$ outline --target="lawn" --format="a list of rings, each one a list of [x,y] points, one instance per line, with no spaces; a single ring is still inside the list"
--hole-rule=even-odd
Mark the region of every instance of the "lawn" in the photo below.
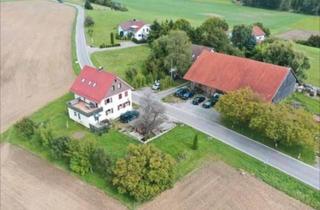
[[[220,160],[238,169],[243,169],[276,188],[299,200],[316,208],[320,208],[320,196],[318,192],[293,178],[267,165],[204,134],[199,132],[192,128],[184,125],[179,125],[174,129],[151,143],[164,152],[171,155],[178,161],[175,169],[177,177],[176,180],[182,179],[185,175],[201,166],[202,162]],[[72,99],[72,95],[68,94],[49,104],[32,115],[31,119],[38,123],[46,121],[50,122],[56,136],[71,136],[76,132],[82,132],[85,134],[83,138],[90,139],[95,139],[99,147],[104,148],[113,160],[125,156],[127,147],[131,143],[136,144],[137,142],[129,137],[120,133],[116,130],[112,129],[106,134],[99,136],[91,133],[82,126],[70,120],[67,115],[66,108],[66,102]],[[68,165],[64,162],[53,160],[48,152],[37,145],[33,141],[27,140],[18,134],[14,128],[11,128],[1,135],[1,141],[6,141],[20,146],[38,155],[70,173],[68,169]],[[117,199],[130,208],[135,208],[137,204],[130,197],[118,193],[109,182],[93,173],[82,176],[72,174],[89,183],[99,188],[111,196]],[[197,133],[199,137],[199,149],[195,151],[191,149],[193,137]]]
[[[307,72],[307,78],[305,82],[320,87],[320,49],[303,45],[297,44],[294,45],[296,49],[304,53],[309,59],[311,67],[310,68]]]
[[[92,61],[95,66],[103,66],[106,70],[114,73],[121,77],[123,79],[125,79],[125,71],[129,68],[135,68],[139,71],[144,68],[144,62],[147,58],[149,54],[150,50],[149,47],[145,46],[139,46],[137,47],[128,48],[110,51],[100,52],[93,53],[91,57]]]
[[[283,103],[291,104],[295,101],[301,103],[302,106],[309,112],[313,114],[320,114],[320,100],[317,98],[312,98],[303,94],[304,93],[294,93],[289,97],[284,100]]]
[[[300,14],[286,12],[267,10],[242,6],[235,4],[228,0],[165,0],[161,1],[155,0],[124,0],[123,3],[128,7],[129,11],[127,12],[121,12],[101,9],[87,10],[87,15],[92,16],[95,21],[95,24],[93,28],[94,33],[92,39],[88,39],[88,43],[92,45],[98,46],[103,43],[110,43],[110,31],[116,32],[117,27],[121,22],[136,18],[150,23],[155,19],[159,20],[185,18],[191,22],[194,26],[199,26],[207,17],[216,16],[226,19],[230,26],[238,24],[249,24],[255,22],[261,22],[271,29],[271,33],[275,34],[295,29],[318,31],[319,29],[319,24],[315,24],[320,21],[320,17],[311,16]]]

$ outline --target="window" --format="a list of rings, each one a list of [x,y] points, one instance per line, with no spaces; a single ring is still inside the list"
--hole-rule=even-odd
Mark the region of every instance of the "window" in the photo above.
[[[107,98],[105,101],[105,105],[111,103],[112,102],[112,98]]]
[[[121,87],[121,83],[118,84],[118,89],[122,88]]]
[[[128,91],[125,91],[125,97],[129,96],[128,95]]]
[[[94,115],[94,119],[95,121],[99,121],[99,115]]]
[[[81,116],[78,112],[78,119],[81,120]]]
[[[111,109],[113,108],[109,109],[106,111],[106,115],[112,114],[113,113],[113,109]]]
[[[120,92],[119,97],[119,99],[122,99],[122,94]]]
[[[74,111],[74,116],[77,116],[77,112]]]
[[[118,105],[118,109],[119,111],[122,107],[122,104]]]
[[[115,89],[115,86],[113,84],[112,86],[112,91],[116,90]]]

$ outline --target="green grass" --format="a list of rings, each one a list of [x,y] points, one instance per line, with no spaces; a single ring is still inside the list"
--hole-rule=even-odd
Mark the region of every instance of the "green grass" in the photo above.
[[[302,106],[309,112],[313,114],[320,114],[320,100],[317,98],[312,98],[303,94],[304,93],[295,93],[283,101],[283,103],[291,104],[295,101],[301,103]]]
[[[303,45],[297,44],[294,45],[294,46],[296,50],[303,52],[309,59],[311,67],[310,68],[307,72],[307,78],[305,82],[308,83],[312,84],[316,86],[320,87],[320,49]]]
[[[257,8],[245,7],[232,3],[228,0],[164,0],[160,1],[156,0],[124,0],[123,2],[128,8],[129,12],[107,11],[99,9],[95,10],[86,10],[87,14],[93,17],[95,21],[93,40],[87,40],[91,44],[97,46],[103,43],[110,43],[110,38],[109,36],[111,31],[116,32],[117,26],[122,22],[133,18],[145,20],[145,21],[150,23],[157,18],[159,20],[184,18],[190,21],[194,26],[198,26],[207,18],[211,16],[217,16],[226,19],[230,26],[231,27],[237,24],[249,24],[255,22],[261,22],[271,29],[272,34],[275,34],[295,29],[318,31],[320,18],[319,17],[293,13],[260,9]]]
[[[102,66],[108,71],[112,72],[116,74],[122,78],[125,79],[125,71],[129,68],[135,68],[139,71],[144,68],[144,62],[147,58],[149,54],[150,50],[149,47],[145,46],[139,46],[137,47],[128,48],[110,51],[100,52],[93,53],[91,57],[92,61],[95,66]]]

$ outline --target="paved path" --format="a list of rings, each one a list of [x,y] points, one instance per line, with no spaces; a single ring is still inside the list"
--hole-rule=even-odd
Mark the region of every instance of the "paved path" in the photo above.
[[[294,177],[308,185],[320,190],[320,170],[284,154],[244,136],[224,127],[218,123],[208,119],[200,115],[195,114],[170,104],[164,104],[166,108],[166,114],[180,121],[225,143],[259,160],[284,172],[293,177]],[[76,36],[77,54],[80,66],[88,65],[92,65],[87,49],[83,26],[84,12],[80,6],[74,5],[78,10],[78,13],[76,29]],[[135,91],[133,94],[133,101],[138,104],[146,89],[139,92]],[[160,97],[154,94],[155,99],[159,100],[167,94],[169,94],[175,90],[171,89],[166,91],[165,94],[159,93]]]

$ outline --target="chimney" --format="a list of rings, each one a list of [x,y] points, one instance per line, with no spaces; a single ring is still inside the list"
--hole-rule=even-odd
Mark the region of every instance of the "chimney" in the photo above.
[[[100,65],[97,69],[97,71],[102,71],[103,69],[102,65],[101,67]]]

